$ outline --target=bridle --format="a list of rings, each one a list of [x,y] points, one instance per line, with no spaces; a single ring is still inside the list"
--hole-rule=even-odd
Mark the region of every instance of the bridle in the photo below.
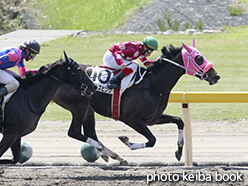
[[[190,52],[184,49],[183,48],[181,52],[184,65],[180,65],[180,64],[176,62],[166,58],[161,58],[162,60],[170,63],[185,70],[185,74],[186,73],[190,75],[199,77],[201,81],[204,80],[206,80],[208,77],[207,71],[214,65],[212,63],[207,61],[208,60],[204,60],[204,62],[202,65],[198,65],[194,58],[192,56],[197,50],[195,49]],[[140,66],[139,67],[139,71],[140,79],[134,84],[137,84],[141,82],[147,71],[147,69],[142,75],[141,73],[141,69],[142,65],[148,61],[147,59],[146,61],[142,62]],[[151,59],[148,60],[150,60],[157,59],[155,58]]]
[[[77,79],[80,83],[79,89],[81,93],[82,96],[85,96],[88,88],[88,85],[84,83],[84,82],[86,78],[86,74],[83,78],[82,80],[76,73],[75,73],[72,65],[74,65],[74,62],[70,63],[68,66],[66,63],[67,67],[66,68],[69,73]],[[57,77],[53,75],[48,73],[48,75],[56,81],[66,85],[69,85],[73,86],[65,81],[67,77],[65,72],[64,74],[63,72],[64,76],[63,80],[58,79]],[[80,65],[79,68],[81,68]]]
[[[197,63],[193,57],[192,56],[197,50],[195,49],[190,52],[186,51],[188,50],[183,51],[185,49],[182,49],[182,54],[183,60],[184,64],[184,68],[187,74],[195,76],[199,76],[200,78],[200,80],[204,80],[208,78],[208,76],[207,72],[213,65],[212,63],[207,61],[202,55],[200,55],[203,59],[204,60],[203,64],[199,65]],[[186,54],[183,54],[184,51],[185,53]],[[186,57],[187,59],[187,60],[185,59]]]
[[[185,74],[186,73],[190,75],[192,75],[188,73],[190,72],[193,73],[193,76],[199,76],[200,78],[200,80],[204,80],[207,79],[208,75],[205,71],[204,68],[201,68],[192,57],[191,54],[195,52],[195,50],[194,50],[190,53],[189,54],[186,50],[187,54],[187,61],[186,61],[183,59],[185,66],[179,64],[169,59],[165,58],[160,58],[163,60],[168,62],[181,68],[185,70]],[[193,66],[193,69],[188,67],[191,65]]]

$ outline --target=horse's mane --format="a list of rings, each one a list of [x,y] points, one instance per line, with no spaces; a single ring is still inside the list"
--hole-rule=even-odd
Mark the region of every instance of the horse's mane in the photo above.
[[[163,60],[161,58],[165,58],[170,59],[174,58],[176,56],[181,53],[182,47],[174,47],[171,43],[168,47],[164,46],[161,50],[162,54],[160,59],[156,60],[157,61],[152,62],[152,64],[147,68],[148,72],[155,72],[156,70],[161,68],[166,62]]]
[[[51,64],[47,64],[47,65],[40,67],[40,69],[34,74],[33,74],[30,72],[27,73],[25,78],[23,78],[20,76],[16,76],[15,78],[19,81],[21,85],[24,85],[29,84],[33,82],[38,81],[43,78],[43,77],[49,73],[49,71],[58,65],[63,65],[61,64],[65,61],[62,59],[60,59],[55,62]]]

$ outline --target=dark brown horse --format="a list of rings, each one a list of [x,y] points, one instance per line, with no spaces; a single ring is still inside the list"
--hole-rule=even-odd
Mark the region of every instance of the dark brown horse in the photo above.
[[[12,96],[8,103],[6,104],[4,112],[4,117],[3,130],[2,132],[3,136],[0,142],[0,157],[6,152],[8,148],[11,148],[13,156],[13,159],[10,160],[6,159],[0,159],[0,164],[13,164],[17,163],[20,159],[20,147],[21,137],[22,137],[34,131],[42,114],[43,114],[47,106],[53,97],[59,87],[64,84],[71,89],[74,89],[73,86],[77,88],[77,97],[84,97],[80,94],[88,94],[88,96],[92,95],[96,90],[94,83],[90,80],[84,71],[77,62],[72,59],[68,58],[66,54],[65,55],[66,59],[56,61],[55,63],[44,66],[39,69],[35,75],[25,79],[16,77],[20,82],[20,86],[16,92]]]
[[[186,73],[193,75],[203,80],[208,81],[210,85],[217,83],[220,77],[213,68],[213,64],[207,61],[199,51],[194,46],[194,39],[193,44],[189,47],[183,44],[184,48],[180,47],[176,48],[171,45],[162,49],[162,56],[150,66],[148,67],[147,72],[142,81],[138,84],[134,85],[123,93],[120,108],[119,120],[132,128],[139,133],[147,138],[148,142],[144,143],[130,143],[128,137],[124,136],[118,138],[131,149],[137,149],[141,148],[152,147],[155,145],[156,139],[147,126],[157,125],[169,123],[175,123],[178,128],[178,149],[176,152],[176,159],[181,160],[183,146],[184,142],[183,138],[184,134],[184,124],[181,118],[176,116],[171,116],[163,113],[167,106],[170,93],[173,88],[178,81],[180,77]],[[79,96],[78,91],[70,88],[66,85],[62,85],[56,93],[53,99],[57,104],[71,112],[73,118],[68,133],[69,136],[78,140],[89,143],[96,147],[102,151],[106,150],[106,153],[111,157],[118,160],[122,163],[125,161],[116,154],[114,154],[99,142],[95,130],[95,123],[94,112],[106,117],[112,118],[111,105],[111,95],[98,92],[93,95],[89,98]],[[90,69],[88,65],[82,65],[84,69]],[[82,135],[81,126],[83,126],[83,133]]]

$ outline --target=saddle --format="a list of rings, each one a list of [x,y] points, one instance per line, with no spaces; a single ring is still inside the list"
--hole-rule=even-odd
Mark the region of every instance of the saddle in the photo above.
[[[121,101],[121,97],[124,91],[129,88],[134,84],[136,75],[136,72],[133,72],[129,75],[123,78],[120,84],[121,87],[117,89],[109,89],[107,86],[107,84],[112,77],[120,71],[121,70],[118,70],[112,69],[103,65],[99,65],[101,66],[96,66],[92,68],[92,72],[90,76],[91,80],[98,86],[97,91],[103,93],[112,95],[112,107],[111,105],[112,111],[112,115],[113,119],[118,120],[119,120],[119,106]]]

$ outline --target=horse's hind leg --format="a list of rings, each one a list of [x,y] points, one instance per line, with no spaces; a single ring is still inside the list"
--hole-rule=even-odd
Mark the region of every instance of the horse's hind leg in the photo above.
[[[0,159],[0,164],[14,164],[18,162],[20,157],[20,139],[18,139],[17,141],[16,136],[12,135],[4,135],[0,143],[0,157],[7,151],[10,146],[12,151],[13,157],[13,159],[11,160],[4,159]],[[19,143],[19,156],[18,154],[16,154],[18,151],[17,147]]]
[[[125,123],[136,131],[144,136],[148,139],[148,142],[146,143],[133,143],[129,142],[129,138],[125,136],[119,136],[119,139],[132,150],[143,148],[149,147],[153,147],[154,146],[156,142],[156,138],[155,137],[148,128],[147,126],[142,119],[137,119],[139,118],[132,120],[128,122],[125,122]]]

